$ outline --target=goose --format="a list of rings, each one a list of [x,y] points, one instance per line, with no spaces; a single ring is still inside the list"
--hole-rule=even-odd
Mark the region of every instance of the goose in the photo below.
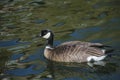
[[[40,34],[38,35],[41,37],[47,40],[45,49],[44,50],[44,54],[45,58],[47,58],[49,60],[57,62],[75,62],[80,63],[84,62],[99,61],[103,60],[107,55],[106,53],[107,53],[105,49],[102,49],[98,47],[102,47],[106,46],[100,43],[82,42],[84,41],[73,41],[65,42],[60,45],[54,47],[53,44],[54,37],[54,33],[50,30],[46,29],[45,30],[41,30]]]

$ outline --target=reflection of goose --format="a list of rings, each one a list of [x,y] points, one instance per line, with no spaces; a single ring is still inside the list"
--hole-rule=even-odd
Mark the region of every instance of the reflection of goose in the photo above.
[[[72,41],[63,43],[60,45],[56,47],[53,47],[53,41],[54,35],[52,31],[48,30],[41,30],[40,36],[43,38],[45,38],[47,41],[46,48],[45,46],[44,56],[48,59],[53,61],[64,62],[79,62],[77,63],[83,62],[98,61],[100,61],[104,59],[107,55],[106,53],[108,52],[104,49],[98,48],[100,47],[104,47],[104,45],[99,43],[82,42],[80,41]]]

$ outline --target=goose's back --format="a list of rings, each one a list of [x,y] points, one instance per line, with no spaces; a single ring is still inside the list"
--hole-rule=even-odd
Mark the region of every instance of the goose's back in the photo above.
[[[63,45],[77,45],[87,47],[89,47],[92,46],[90,47],[95,46],[103,46],[103,44],[99,43],[93,43],[89,42],[77,41],[68,41],[70,42],[65,42],[60,45],[60,46]]]

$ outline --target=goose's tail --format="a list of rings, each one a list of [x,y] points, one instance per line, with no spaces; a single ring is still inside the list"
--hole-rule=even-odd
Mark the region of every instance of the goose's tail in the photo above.
[[[110,57],[113,55],[115,55],[116,51],[119,51],[110,46],[109,47],[107,46],[108,47],[103,47],[104,51],[105,49],[105,54]]]
[[[101,48],[104,53],[106,54],[113,53],[111,52],[115,51],[112,47],[107,45],[104,45],[98,48]]]
[[[105,54],[107,54],[111,53],[115,51],[114,49],[106,49],[105,52]]]
[[[105,45],[93,45],[90,47],[95,47],[101,49],[103,52],[104,53],[107,55],[113,55],[117,52],[120,52],[120,50],[117,50],[112,47],[113,46]]]

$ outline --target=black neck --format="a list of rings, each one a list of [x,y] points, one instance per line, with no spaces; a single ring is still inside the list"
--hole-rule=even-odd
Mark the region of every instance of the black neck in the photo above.
[[[47,40],[47,44],[46,45],[52,48],[53,46],[53,39],[54,41],[53,35],[48,39]]]

